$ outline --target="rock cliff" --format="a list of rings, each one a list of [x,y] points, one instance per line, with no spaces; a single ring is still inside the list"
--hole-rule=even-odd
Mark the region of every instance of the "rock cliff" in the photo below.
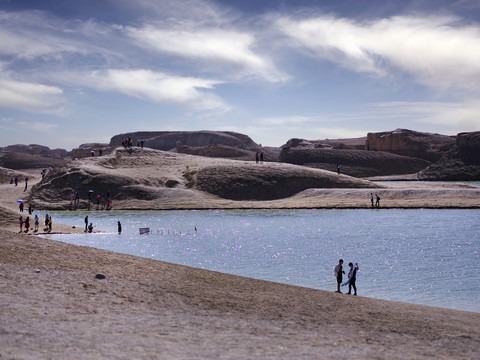
[[[400,155],[428,160],[433,163],[437,161],[455,145],[455,137],[430,133],[425,133],[402,129],[397,130],[377,133],[368,133],[366,142],[365,149],[371,151],[381,151],[393,153]]]
[[[291,139],[282,149],[279,160],[283,162],[323,169],[337,172],[337,164],[340,164],[341,173],[344,174],[357,177],[369,177],[387,175],[411,174],[417,172],[425,168],[431,164],[429,161],[421,159],[403,156],[387,152],[375,151],[356,150],[345,148],[336,148],[321,143],[298,139]]]
[[[424,180],[464,181],[480,181],[480,131],[476,132],[464,133],[459,133],[456,138],[456,143],[454,147],[437,162],[422,171],[418,175],[419,179]]]

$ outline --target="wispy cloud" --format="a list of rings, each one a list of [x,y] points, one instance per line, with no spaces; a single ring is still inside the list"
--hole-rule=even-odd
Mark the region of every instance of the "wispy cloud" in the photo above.
[[[229,110],[229,106],[216,96],[208,91],[215,88],[215,85],[222,83],[219,81],[189,77],[181,77],[169,75],[164,73],[147,70],[120,70],[113,69],[105,71],[97,71],[84,75],[80,75],[84,80],[86,86],[94,86],[101,90],[118,92],[141,99],[145,99],[154,102],[170,102],[187,105],[201,111],[210,111],[214,110],[222,112]]]
[[[212,28],[203,28],[191,30],[177,30],[161,29],[150,26],[140,28],[127,27],[128,34],[146,47],[154,51],[174,54],[181,57],[193,60],[192,65],[196,67],[195,62],[203,61],[206,68],[211,71],[216,68],[218,70],[229,70],[233,67],[237,69],[240,73],[247,77],[254,75],[271,82],[283,82],[289,78],[276,68],[271,60],[255,51],[256,44],[254,35],[245,32]],[[218,69],[219,65],[223,69]]]
[[[5,107],[23,110],[26,111],[44,113],[58,113],[62,111],[62,105],[63,101],[62,96],[63,92],[60,88],[53,86],[49,86],[35,83],[14,81],[0,78],[0,107]]]
[[[451,86],[476,91],[480,91],[480,25],[464,25],[455,17],[421,16],[398,16],[370,21],[359,22],[346,18],[340,18],[328,15],[305,19],[297,19],[293,17],[279,17],[275,25],[286,35],[295,41],[296,45],[310,51],[313,55],[359,72],[369,72],[381,77],[395,70],[400,70],[412,75],[420,82],[429,86],[445,89]]]

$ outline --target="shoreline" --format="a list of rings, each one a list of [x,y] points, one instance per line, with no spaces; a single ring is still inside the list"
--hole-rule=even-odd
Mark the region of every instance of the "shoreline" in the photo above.
[[[378,358],[404,359],[451,358],[475,359],[480,342],[479,313],[454,310],[362,297],[350,297],[330,292],[258,280],[204,270],[40,238],[33,240],[29,237],[0,230],[0,263],[1,273],[0,354],[2,358],[43,359],[69,358],[74,359],[117,358],[230,358],[235,359],[264,358],[268,359],[289,358],[300,359],[346,357],[365,359]],[[105,274],[105,280],[95,279],[97,273]]]

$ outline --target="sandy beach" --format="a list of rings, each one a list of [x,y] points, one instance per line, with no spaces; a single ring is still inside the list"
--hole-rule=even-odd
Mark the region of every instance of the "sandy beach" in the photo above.
[[[475,313],[337,294],[332,276],[332,292],[303,288],[228,275],[48,240],[41,237],[18,233],[18,210],[16,200],[23,195],[23,185],[16,188],[4,183],[0,188],[1,209],[0,226],[0,359],[120,359],[327,359],[338,358],[371,359],[478,359],[480,346],[480,313]],[[271,201],[231,201],[205,194],[203,200],[197,192],[194,199],[217,206],[232,207],[314,207],[319,198],[323,201],[320,206],[352,206],[353,199],[367,207],[370,192],[376,191],[393,206],[414,207],[479,207],[478,187],[460,183],[436,184],[413,182],[399,182],[372,189],[309,189],[289,198]],[[194,202],[184,202],[185,197],[162,197],[164,208],[189,208]],[[114,203],[120,208],[137,208],[138,202],[125,200]],[[54,223],[54,232],[84,231]],[[156,200],[139,204],[149,208]],[[97,279],[96,274],[104,274],[106,279]]]
[[[152,359],[251,359],[255,358],[276,359],[348,358],[363,359],[477,359],[480,342],[480,314],[351,296],[249,279],[201,270],[85,247],[76,246],[1,230],[0,235],[1,298],[0,327],[0,354],[2,359]],[[95,279],[98,273],[104,274],[106,279]]]

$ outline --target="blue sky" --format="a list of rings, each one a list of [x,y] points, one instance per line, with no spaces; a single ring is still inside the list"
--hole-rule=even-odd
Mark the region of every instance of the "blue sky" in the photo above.
[[[480,130],[480,3],[476,0],[443,1],[278,0],[205,1],[201,0],[0,0],[0,146],[33,143],[70,149],[87,142],[108,142],[111,136],[124,132],[144,130],[225,130],[247,134],[256,142],[268,146],[280,146],[291,138],[320,139],[364,136],[368,133],[402,128],[453,135],[459,132]]]

